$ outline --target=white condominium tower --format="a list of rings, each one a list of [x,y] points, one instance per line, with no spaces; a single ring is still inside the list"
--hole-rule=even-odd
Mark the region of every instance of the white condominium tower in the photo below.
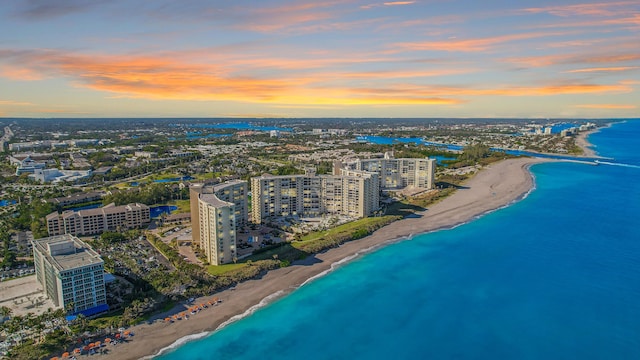
[[[393,152],[385,152],[384,158],[364,159],[360,159],[347,163],[346,167],[352,169],[370,172],[376,172],[379,176],[381,189],[396,189],[408,187],[431,189],[435,188],[435,176],[436,160],[427,158],[394,158]],[[341,164],[337,164],[336,169],[342,168]]]
[[[46,294],[52,301],[56,307],[65,309],[71,313],[82,313],[89,316],[108,310],[106,298],[104,275],[104,263],[100,256],[86,244],[73,235],[66,234],[34,240],[33,245],[34,263],[37,281],[42,285]]]
[[[252,199],[252,222],[261,223],[266,217],[277,216],[317,217],[324,214],[333,215],[342,215],[357,218],[369,216],[379,207],[379,183],[377,174],[353,170],[345,170],[341,175],[316,175],[312,172],[302,175],[293,175],[277,176],[265,175],[251,179]]]
[[[247,223],[248,185],[246,181],[233,181],[213,186],[195,184],[190,187],[190,201],[192,225],[192,238],[200,247],[204,251],[209,263],[213,265],[219,265],[232,262],[236,256],[236,231]]]

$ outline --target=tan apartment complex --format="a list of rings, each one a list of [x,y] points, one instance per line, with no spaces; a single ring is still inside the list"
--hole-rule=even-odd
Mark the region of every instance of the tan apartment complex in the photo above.
[[[82,210],[76,212],[72,211],[66,211],[62,213],[54,212],[46,216],[48,234],[52,236],[66,234],[77,235],[81,236],[99,234],[106,231],[117,231],[127,229],[137,228],[150,223],[150,211],[149,207],[143,204],[135,203],[121,206],[115,206],[111,204],[101,208]]]
[[[190,187],[190,200],[192,227],[192,238],[205,253],[209,263],[213,265],[219,265],[232,262],[236,256],[236,231],[247,223],[248,215],[248,185],[246,181],[233,181],[213,186],[209,186],[201,184],[195,184]]]

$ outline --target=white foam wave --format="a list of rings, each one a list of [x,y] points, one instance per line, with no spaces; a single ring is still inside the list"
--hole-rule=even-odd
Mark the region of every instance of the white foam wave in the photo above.
[[[256,311],[272,302],[274,300],[282,296],[286,291],[280,290],[264,298],[257,304],[251,307],[241,314],[233,316],[228,320],[219,325],[216,329],[216,331],[221,329],[228,325],[251,315]]]
[[[211,332],[203,332],[201,333],[193,334],[180,338],[170,345],[159,350],[157,354],[148,356],[141,358],[144,360],[149,360],[178,348],[187,343],[193,341],[203,338],[211,334]]]
[[[631,164],[617,163],[596,160],[596,163],[601,164],[613,166],[625,167],[632,168],[640,168],[640,166],[638,165]]]

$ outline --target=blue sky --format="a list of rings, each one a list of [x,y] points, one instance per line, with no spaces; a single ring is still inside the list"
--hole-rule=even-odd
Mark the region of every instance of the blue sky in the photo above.
[[[640,74],[640,0],[588,2],[582,1],[437,1],[290,1],[44,0],[5,0],[0,11],[0,117],[108,117],[112,116],[217,117],[585,117],[638,117]]]

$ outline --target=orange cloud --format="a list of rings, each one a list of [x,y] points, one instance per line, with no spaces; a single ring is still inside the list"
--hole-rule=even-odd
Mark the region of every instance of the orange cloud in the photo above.
[[[13,106],[30,106],[34,104],[27,102],[20,102],[9,100],[0,100],[0,105]]]
[[[540,56],[509,58],[504,59],[503,61],[521,66],[530,67],[545,67],[553,65],[562,64],[610,64],[635,61],[640,59],[640,54],[636,53],[630,53],[626,54],[600,55],[570,54],[550,55]]]
[[[33,51],[24,53],[11,53],[14,63],[20,63],[28,70],[54,77],[60,76],[72,79],[75,85],[130,98],[231,101],[282,104],[312,104],[345,105],[382,104],[455,104],[461,101],[433,96],[426,97],[407,94],[399,97],[394,90],[383,90],[381,94],[374,96],[364,96],[346,88],[336,87],[323,87],[312,84],[323,83],[339,77],[339,73],[278,76],[264,77],[245,75],[236,75],[234,71],[222,65],[193,64],[162,57],[133,57],[66,54],[54,51]],[[387,72],[388,78],[412,76],[409,72]],[[384,77],[384,73],[362,73],[353,75],[362,78],[377,76]],[[413,75],[433,75],[436,73],[418,72]],[[330,58],[329,62],[338,61]],[[248,72],[244,69],[243,74]]]
[[[29,69],[21,67],[15,66],[7,66],[9,65],[0,67],[0,76],[2,76],[13,80],[28,81],[40,80],[44,77],[42,75]]]
[[[251,8],[247,11],[243,9],[241,17],[245,19],[239,23],[234,27],[244,30],[267,33],[281,31],[285,29],[290,32],[294,30],[300,25],[336,18],[339,13],[337,9],[329,9],[337,6],[344,5],[345,1],[326,1],[324,2],[313,2],[281,6],[261,8]]]
[[[365,5],[360,6],[361,9],[368,9],[387,6],[395,6],[410,5],[416,3],[416,1],[392,1],[390,2],[376,3]]]
[[[542,13],[547,13],[556,16],[565,17],[578,15],[583,16],[611,16],[620,14],[628,11],[627,5],[638,5],[638,1],[621,1],[617,2],[613,2],[593,3],[568,5],[550,6],[546,7],[530,8],[523,9],[522,12],[535,14]]]
[[[382,4],[386,6],[390,6],[407,5],[413,4],[417,1],[395,1],[391,2],[385,2]]]
[[[586,57],[581,60],[585,63],[612,63],[632,61],[640,60],[640,53],[635,53],[631,54],[606,55],[598,56]]]
[[[640,67],[636,66],[629,66],[625,67],[606,67],[590,68],[578,69],[566,71],[568,73],[579,73],[600,72],[615,72],[628,71],[633,70],[640,69]]]
[[[632,88],[626,85],[619,84],[609,85],[574,83],[576,84],[565,84],[551,85],[540,87],[516,87],[508,89],[504,89],[497,92],[490,92],[490,93],[513,96],[541,96],[550,95],[573,94],[600,93],[616,92],[620,93],[629,92],[633,90]]]
[[[504,35],[486,38],[480,38],[461,40],[453,39],[445,41],[410,42],[394,44],[395,46],[406,50],[419,51],[429,50],[453,52],[479,52],[488,50],[493,47],[500,44],[515,41],[551,36],[563,35],[561,33],[525,33],[521,34]]]
[[[579,108],[598,109],[615,110],[634,109],[638,107],[636,105],[618,104],[586,104],[584,105],[576,105],[574,106]]]

